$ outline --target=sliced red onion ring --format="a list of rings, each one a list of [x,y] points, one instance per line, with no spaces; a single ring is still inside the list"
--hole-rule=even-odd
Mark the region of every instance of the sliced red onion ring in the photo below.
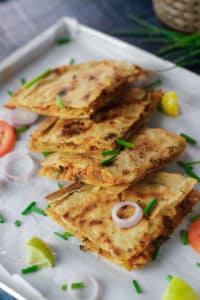
[[[99,287],[97,282],[93,277],[88,275],[84,273],[76,273],[71,276],[68,282],[68,292],[72,300],[94,300],[98,298],[99,294]],[[76,282],[84,282],[85,286],[84,288],[80,289],[73,289],[71,288],[71,284]]]
[[[34,112],[26,110],[26,109],[21,108],[17,108],[13,110],[11,110],[11,122],[14,127],[17,127],[29,125],[33,124],[38,118],[38,114]]]
[[[120,227],[123,228],[127,228],[135,225],[141,220],[143,215],[143,211],[141,207],[136,203],[131,201],[123,201],[118,203],[113,207],[112,212],[112,218],[115,223]],[[131,206],[135,208],[135,210],[134,214],[130,217],[126,219],[119,218],[117,214],[118,214],[118,210],[125,206]]]
[[[30,156],[28,154],[18,153],[13,152],[13,153],[8,154],[5,158],[4,165],[3,164],[5,178],[6,177],[9,181],[16,182],[25,181],[32,177],[35,171],[35,167],[34,162]]]

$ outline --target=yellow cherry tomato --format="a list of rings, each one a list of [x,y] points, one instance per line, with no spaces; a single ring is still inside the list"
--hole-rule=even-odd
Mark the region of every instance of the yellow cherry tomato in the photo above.
[[[174,117],[179,115],[179,103],[177,95],[174,91],[169,91],[164,94],[161,101],[161,106],[162,110],[166,115],[170,116],[174,116]]]

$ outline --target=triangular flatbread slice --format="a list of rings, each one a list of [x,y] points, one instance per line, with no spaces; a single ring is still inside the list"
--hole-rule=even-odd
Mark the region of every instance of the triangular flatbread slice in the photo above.
[[[200,193],[193,190],[196,180],[191,178],[186,178],[180,174],[158,173],[154,173],[147,178],[133,186],[119,193],[115,193],[107,189],[101,187],[81,184],[73,184],[46,197],[46,199],[51,207],[47,210],[47,214],[54,220],[82,241],[81,249],[92,251],[109,260],[130,270],[142,266],[151,260],[153,254],[170,235],[183,219],[191,210],[195,203],[200,200]],[[118,203],[125,200],[137,202],[143,210],[148,205],[154,196],[158,201],[148,216],[143,216],[141,220],[137,225],[122,229],[113,220],[111,216],[112,208]],[[119,212],[121,218],[128,218],[133,212],[129,206],[123,209]]]
[[[146,91],[140,88],[136,88],[129,86],[120,97],[119,104],[113,105],[98,112],[93,119],[58,119],[54,117],[49,118],[42,123],[36,131],[32,133],[29,149],[36,152],[77,152],[75,153],[99,152],[114,148],[116,145],[116,138],[126,139],[150,118],[155,111],[158,104],[162,96],[162,91]]]
[[[6,106],[7,108],[22,107],[31,110],[43,115],[47,115],[70,119],[71,118],[88,118],[101,108],[105,107],[112,101],[113,101],[118,93],[130,79],[132,81],[138,80],[142,76],[146,76],[146,71],[135,65],[131,65],[127,63],[118,61],[95,61],[74,65],[66,65],[53,69],[45,76],[33,84],[28,89],[25,85],[13,94]],[[62,101],[63,107],[60,107],[56,99],[58,95]]]
[[[64,153],[52,153],[40,162],[42,167],[38,175],[46,176],[67,181],[80,181],[89,184],[104,186],[129,185],[134,183],[140,180],[150,173],[164,166],[179,155],[185,148],[185,140],[180,136],[160,128],[146,128],[141,130],[129,140],[136,146],[133,149],[127,148],[120,152],[118,156],[110,164],[103,166],[99,165],[101,161],[107,158],[101,155]]]

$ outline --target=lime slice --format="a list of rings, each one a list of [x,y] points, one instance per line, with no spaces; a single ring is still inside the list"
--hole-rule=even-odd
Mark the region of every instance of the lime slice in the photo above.
[[[177,277],[174,277],[171,281],[162,298],[162,300],[199,300],[199,298],[195,291],[184,281],[181,279]]]
[[[37,237],[32,237],[27,243],[27,249],[28,263],[31,265],[39,265],[40,267],[44,267],[48,266],[53,267],[55,263],[54,257],[52,251],[48,245],[41,239]]]

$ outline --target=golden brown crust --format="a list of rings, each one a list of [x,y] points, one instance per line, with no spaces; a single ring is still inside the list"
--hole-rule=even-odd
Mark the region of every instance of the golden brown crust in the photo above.
[[[74,184],[62,190],[48,196],[47,200],[51,207],[46,211],[54,220],[81,240],[83,244],[81,248],[87,251],[92,251],[107,259],[115,263],[123,266],[129,270],[140,267],[150,261],[154,251],[158,249],[163,242],[168,239],[170,235],[187,214],[191,211],[192,207],[200,200],[200,193],[192,190],[196,180],[189,178],[185,178],[179,174],[155,173],[150,177],[118,194],[112,193],[108,190],[98,187]],[[136,226],[125,229],[121,229],[113,223],[110,215],[112,207],[118,202],[123,200],[136,201],[143,209],[153,196],[157,196],[157,204],[150,214],[146,217]],[[121,217],[128,217],[131,212],[127,209],[120,211]]]
[[[161,90],[155,91],[146,91],[141,88],[134,88],[133,86],[129,86],[120,96],[119,103],[117,104],[102,110],[95,115],[93,119],[74,119],[70,120],[58,119],[52,117],[44,121],[32,134],[30,144],[29,146],[30,150],[38,152],[69,152],[82,153],[101,152],[116,147],[116,138],[127,138],[147,121],[155,111],[158,103],[160,101],[163,94]]]
[[[143,178],[148,174],[164,166],[179,155],[185,148],[185,140],[181,137],[166,130],[155,128],[146,128],[141,130],[129,140],[135,144],[134,149],[125,148],[111,164],[103,166],[103,167],[98,164],[105,158],[100,155],[102,154],[97,155],[65,153],[55,153],[48,156],[48,157],[41,161],[42,168],[39,172],[39,175],[48,176],[52,178],[70,181],[81,181],[90,184],[104,186],[110,186],[131,184],[138,181]]]
[[[95,61],[74,65],[63,66],[55,69],[50,73],[27,89],[22,87],[13,94],[6,106],[8,108],[21,107],[35,111],[40,114],[45,115],[57,116],[63,118],[87,118],[100,109],[106,106],[115,99],[116,93],[130,80],[134,81],[146,74],[146,71],[135,65],[129,65],[125,62],[109,61]],[[60,108],[56,100],[57,94],[61,97],[64,107],[62,110]]]

